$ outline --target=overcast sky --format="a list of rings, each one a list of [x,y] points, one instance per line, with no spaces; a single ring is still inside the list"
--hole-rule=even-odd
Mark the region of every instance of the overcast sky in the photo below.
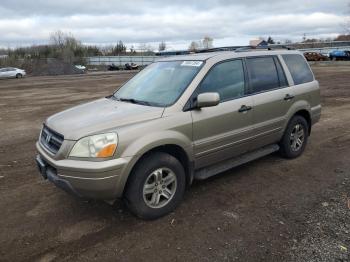
[[[121,40],[129,45],[133,44],[137,47],[139,43],[150,43],[156,47],[161,40],[166,41],[169,49],[187,48],[191,40],[197,40],[206,35],[213,37],[215,46],[234,45],[245,45],[252,39],[271,35],[274,39],[282,41],[288,39],[300,41],[304,33],[310,38],[319,37],[333,37],[344,32],[344,25],[349,16],[348,0],[290,0],[286,1],[268,0],[252,0],[236,1],[220,0],[216,1],[204,0],[193,1],[187,0],[170,1],[166,0],[145,1],[135,0],[130,1],[108,0],[0,0],[0,46],[5,47],[9,46],[14,47],[23,45],[47,43],[51,32],[58,30],[70,32],[84,43],[101,45],[112,44]]]

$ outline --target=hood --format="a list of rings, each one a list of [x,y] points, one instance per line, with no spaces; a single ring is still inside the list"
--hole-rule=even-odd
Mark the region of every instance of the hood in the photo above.
[[[153,107],[141,105],[118,101],[111,99],[103,98],[65,110],[50,117],[46,121],[46,126],[63,135],[66,140],[77,140],[82,137],[107,131],[112,130],[118,127],[161,117],[164,110],[164,108],[158,107]]]

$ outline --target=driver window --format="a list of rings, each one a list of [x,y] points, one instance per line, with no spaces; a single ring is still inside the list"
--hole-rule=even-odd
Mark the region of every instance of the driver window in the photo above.
[[[214,66],[209,72],[199,87],[198,94],[209,92],[215,92],[219,93],[221,102],[225,101],[230,100],[244,96],[245,92],[245,83],[243,65],[242,60],[238,59],[221,63]]]

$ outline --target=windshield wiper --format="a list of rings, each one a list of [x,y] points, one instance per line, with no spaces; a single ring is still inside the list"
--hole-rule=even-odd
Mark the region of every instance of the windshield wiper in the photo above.
[[[147,105],[147,106],[151,106],[151,103],[150,103],[146,101],[137,100],[132,98],[117,98],[119,101],[128,102],[136,104]]]

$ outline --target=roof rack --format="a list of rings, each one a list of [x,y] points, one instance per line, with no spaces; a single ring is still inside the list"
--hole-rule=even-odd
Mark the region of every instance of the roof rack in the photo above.
[[[221,47],[205,49],[198,50],[194,53],[205,53],[223,51],[228,51],[241,52],[254,51],[258,51],[263,50],[261,51],[272,50],[279,50],[281,49],[294,50],[294,48],[287,46],[283,45],[279,45],[277,46],[235,46]]]
[[[229,46],[225,47],[222,47],[210,48],[197,50],[196,53],[206,53],[210,52],[227,51],[235,51],[236,49],[246,47],[244,46]]]
[[[248,46],[236,49],[235,52],[239,52],[254,51],[264,51],[268,50],[269,51],[285,49],[290,50],[294,50],[294,48],[283,45],[281,46],[256,46],[258,47],[252,46]]]

